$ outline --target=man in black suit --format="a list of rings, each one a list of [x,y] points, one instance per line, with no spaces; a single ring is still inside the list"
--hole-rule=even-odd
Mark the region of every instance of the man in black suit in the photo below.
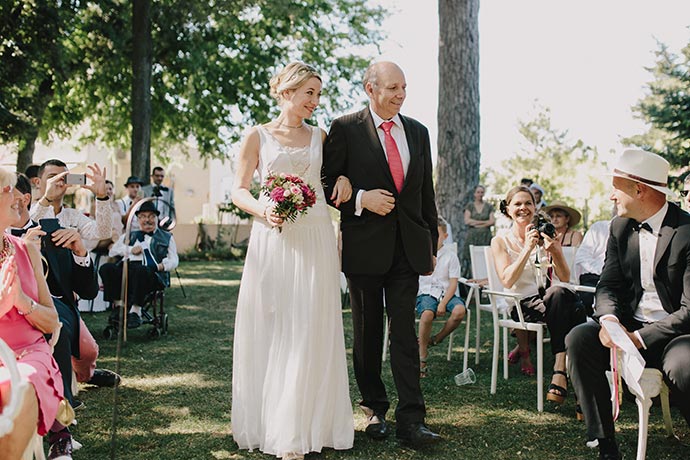
[[[428,130],[418,121],[398,114],[406,95],[406,82],[402,70],[392,62],[373,63],[367,70],[364,79],[364,87],[371,104],[361,111],[334,120],[324,146],[323,167],[326,195],[330,196],[334,185],[340,175],[346,176],[352,182],[354,199],[344,203],[333,203],[341,210],[342,254],[342,268],[348,279],[353,315],[354,337],[354,370],[362,398],[360,405],[369,418],[366,433],[373,439],[384,439],[390,431],[385,419],[389,404],[385,386],[381,378],[381,363],[384,320],[384,303],[390,326],[391,365],[399,400],[396,410],[396,435],[402,442],[417,447],[438,442],[441,438],[424,425],[425,407],[419,380],[419,360],[415,329],[415,304],[419,274],[430,274],[433,270],[438,234]]]
[[[646,361],[646,366],[659,369],[679,404],[681,412],[690,425],[690,216],[674,204],[666,201],[666,196],[674,194],[666,187],[669,165],[661,156],[640,150],[627,150],[622,155],[613,174],[611,199],[616,205],[618,217],[613,220],[607,245],[606,260],[596,292],[595,318],[599,323],[585,323],[573,329],[565,339],[572,381],[586,421],[589,439],[599,439],[599,459],[622,459],[615,440],[609,388],[605,373],[609,366],[611,340],[605,329],[599,325],[603,321],[619,322]]]

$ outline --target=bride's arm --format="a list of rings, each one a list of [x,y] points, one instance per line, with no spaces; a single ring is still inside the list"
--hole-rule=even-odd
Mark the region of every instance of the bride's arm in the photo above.
[[[244,211],[256,216],[265,218],[266,206],[261,204],[257,199],[252,196],[250,189],[254,174],[258,166],[260,142],[259,134],[256,128],[253,127],[242,143],[237,164],[237,170],[232,191],[232,200],[234,204]]]

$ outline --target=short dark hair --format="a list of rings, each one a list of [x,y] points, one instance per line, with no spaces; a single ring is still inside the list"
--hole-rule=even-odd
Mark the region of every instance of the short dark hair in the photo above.
[[[27,177],[27,178],[31,179],[39,176],[38,172],[40,168],[39,165],[33,164],[27,167],[24,173]]]
[[[40,165],[38,172],[38,177],[42,177],[44,171],[47,166],[54,166],[67,168],[67,165],[62,161],[58,159],[49,159]]]
[[[164,168],[159,166],[157,166],[152,169],[152,175],[156,173],[156,171],[160,171],[164,172]]]
[[[31,184],[29,178],[24,174],[18,172],[16,173],[17,179],[15,188],[23,194],[31,194]]]
[[[111,181],[106,179],[105,182],[107,184],[109,184],[113,186],[114,188],[114,183]]]

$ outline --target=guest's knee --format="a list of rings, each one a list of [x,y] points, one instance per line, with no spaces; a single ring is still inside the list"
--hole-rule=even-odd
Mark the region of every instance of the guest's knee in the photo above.
[[[433,311],[429,310],[425,310],[421,313],[420,318],[420,323],[425,324],[431,324],[431,323],[435,317],[435,313]]]
[[[584,323],[572,328],[565,338],[565,347],[569,357],[571,353],[577,353],[584,349],[586,349],[590,347],[592,343],[599,343],[598,335],[599,325],[595,323]]]
[[[663,371],[672,387],[686,395],[690,396],[690,335],[685,335],[674,339],[666,346],[662,359],[662,363]]]

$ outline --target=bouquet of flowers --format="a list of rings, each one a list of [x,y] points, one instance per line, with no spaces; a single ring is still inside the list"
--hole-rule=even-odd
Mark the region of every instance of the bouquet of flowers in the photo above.
[[[313,187],[304,181],[300,176],[282,173],[278,174],[273,173],[269,173],[264,182],[261,188],[262,192],[275,203],[274,212],[282,217],[285,221],[294,222],[298,216],[306,213],[316,202],[316,193]]]

